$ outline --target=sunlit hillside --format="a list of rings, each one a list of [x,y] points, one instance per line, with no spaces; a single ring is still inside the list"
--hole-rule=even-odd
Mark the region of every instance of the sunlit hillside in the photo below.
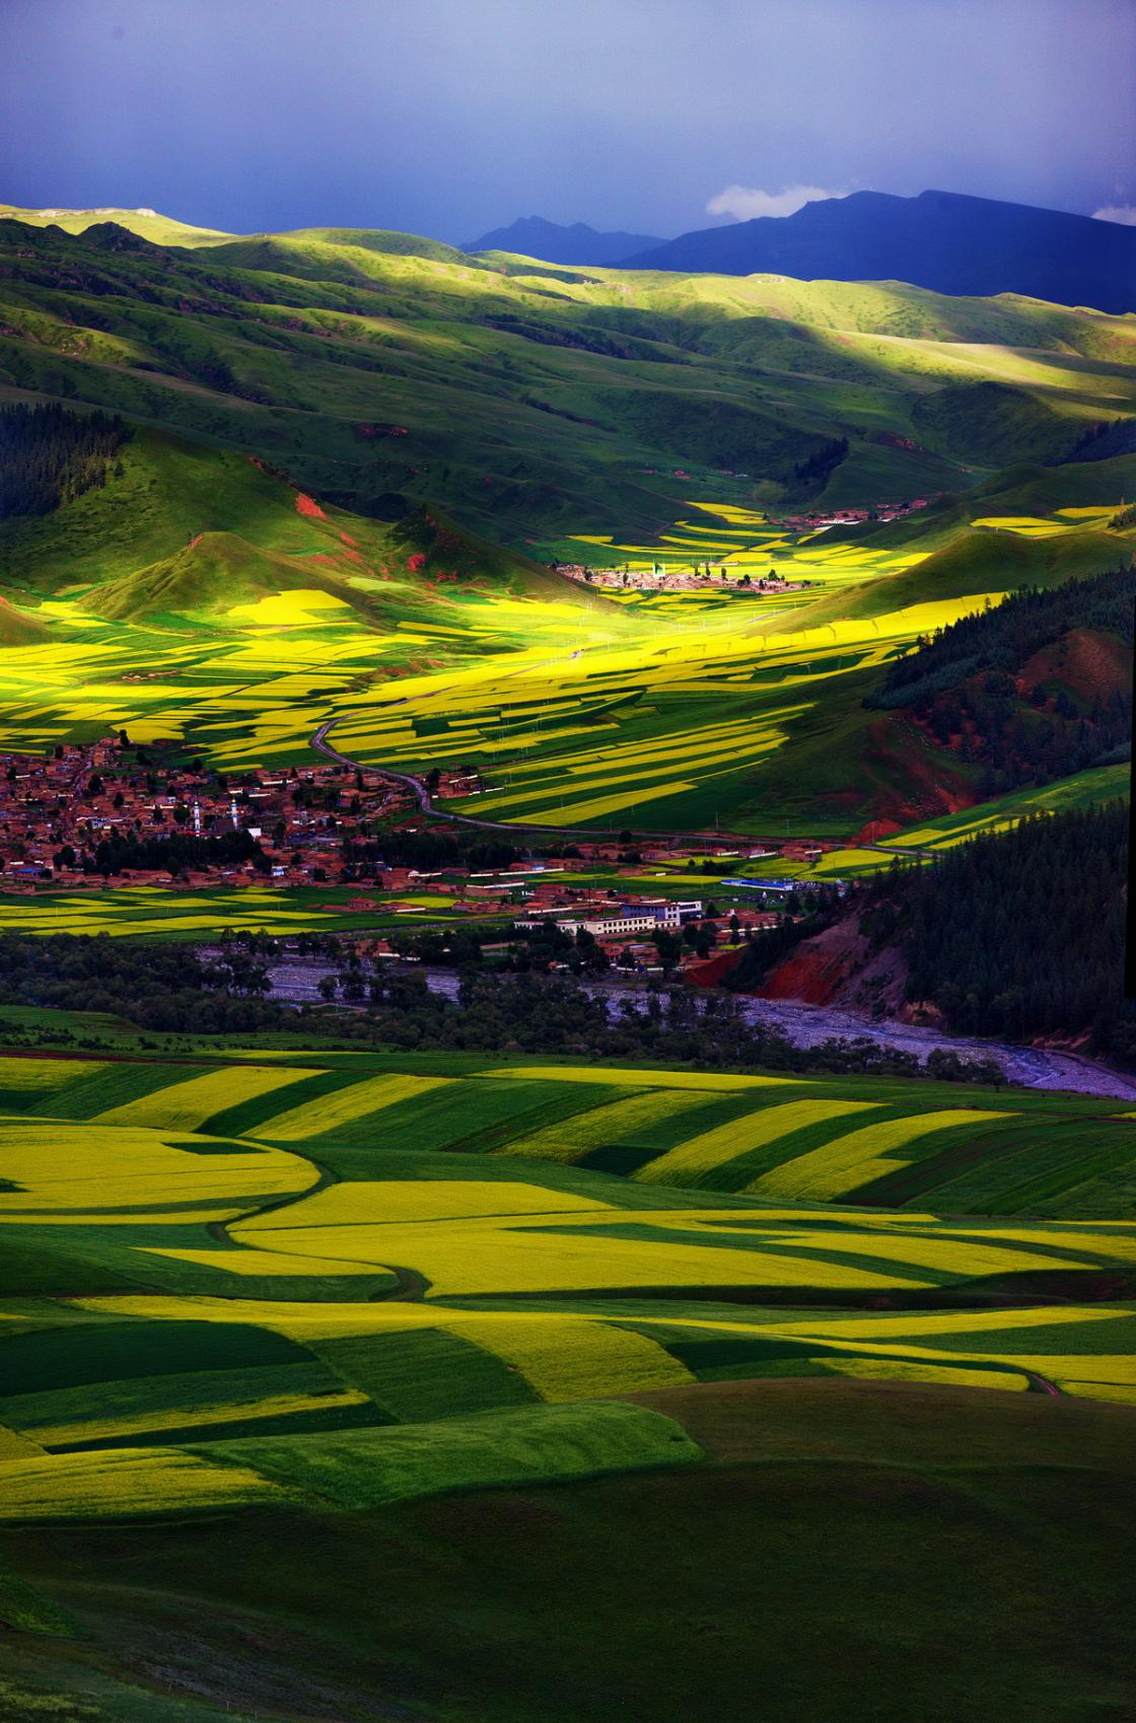
[[[760,1644],[834,1621],[904,1698],[883,1719],[956,1717],[922,1651],[962,1597],[967,1630],[949,1654],[958,1678],[981,1679],[1007,1593],[1044,1621],[1071,1674],[1014,1662],[1021,1715],[1066,1715],[1119,1678],[1082,1666],[1076,1619],[1095,1619],[1111,1645],[1124,1561],[1102,1560],[1100,1528],[1129,1529],[1133,1371],[1133,1125],[1087,1097],[466,1055],[205,1051],[164,1058],[120,1042],[108,1056],[0,1057],[0,1228],[6,1336],[0,1414],[0,1616],[11,1652],[0,1691],[11,1715],[106,1719],[192,1723],[256,1714],[268,1692],[288,1695],[279,1716],[375,1716],[375,1695],[407,1694],[406,1715],[541,1722],[563,1715],[561,1689],[615,1691],[631,1636],[644,1665],[628,1715],[686,1723],[708,1681],[746,1716],[741,1667],[779,1667],[777,1652],[753,1651],[753,1610],[761,1608]],[[819,1667],[806,1688],[839,1715],[845,1678]],[[454,1699],[447,1659],[477,1664],[478,1697]],[[920,1578],[887,1594],[917,1537]],[[659,1604],[659,1587],[682,1595],[682,1633]],[[868,1582],[873,1602],[852,1614],[848,1598]]]
[[[391,492],[438,503],[502,541],[550,546],[578,531],[654,537],[683,513],[689,497],[735,503],[864,504],[969,488],[1009,462],[1074,459],[1086,430],[1132,412],[1136,321],[1013,298],[953,300],[905,286],[567,269],[494,254],[475,258],[412,236],[328,228],[234,240],[193,232],[152,245],[153,218],[125,216],[70,235],[58,227],[0,222],[0,376],[10,387],[99,405],[259,452],[317,494],[372,512]]]

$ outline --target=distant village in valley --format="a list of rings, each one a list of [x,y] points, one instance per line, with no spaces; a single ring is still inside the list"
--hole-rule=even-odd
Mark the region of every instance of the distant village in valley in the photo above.
[[[696,563],[688,567],[673,567],[657,562],[647,567],[596,568],[578,564],[554,564],[554,571],[570,579],[600,589],[657,592],[699,591],[709,588],[725,588],[755,598],[805,589],[811,584],[805,579],[787,580],[771,567],[765,575],[756,577],[747,570],[740,574],[726,564]]]
[[[743,597],[758,598],[807,589],[814,583],[805,578],[789,579],[772,565],[763,576],[731,565],[729,558],[679,563],[662,559],[602,567],[579,563],[555,562],[549,566],[559,575],[599,589],[656,592],[679,592],[712,589],[728,590]],[[818,535],[833,528],[889,523],[922,510],[938,499],[937,494],[867,507],[852,507],[778,517],[768,516],[767,525],[777,531],[806,536]],[[746,555],[760,547],[754,544],[746,548]],[[681,470],[676,470],[674,477],[688,476]]]

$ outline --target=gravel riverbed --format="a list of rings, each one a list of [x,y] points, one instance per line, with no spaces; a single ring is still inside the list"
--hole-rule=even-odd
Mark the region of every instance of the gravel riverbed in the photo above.
[[[890,1019],[870,1020],[845,1011],[796,1002],[766,1000],[746,995],[735,995],[747,1022],[778,1030],[793,1046],[813,1047],[829,1039],[867,1038],[877,1044],[915,1054],[922,1059],[937,1048],[967,1056],[995,1058],[1012,1084],[1026,1087],[1064,1090],[1136,1102],[1136,1079],[1089,1059],[1057,1051],[959,1036]],[[319,1002],[319,981],[336,968],[319,959],[294,959],[270,967],[271,997],[283,1003]],[[628,1003],[645,1010],[650,996],[649,988],[635,982],[586,983],[591,995],[604,998],[613,1017]],[[457,997],[458,977],[454,971],[430,968],[420,970],[431,990],[451,998]]]

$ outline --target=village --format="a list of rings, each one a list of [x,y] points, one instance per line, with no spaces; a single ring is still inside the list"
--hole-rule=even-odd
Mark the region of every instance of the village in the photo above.
[[[783,594],[808,588],[810,582],[804,579],[789,581],[771,567],[765,575],[755,578],[748,570],[739,575],[727,564],[695,563],[686,567],[677,567],[654,561],[648,568],[625,566],[614,569],[578,564],[553,564],[553,570],[562,576],[597,589],[654,592],[678,592],[724,590],[752,598]]]
[[[762,576],[731,565],[729,560],[677,562],[653,558],[649,564],[625,562],[615,567],[600,567],[582,563],[555,562],[548,566],[565,578],[602,590],[657,592],[723,591],[754,600],[808,589],[813,583],[805,578],[789,579],[772,564]],[[835,528],[889,523],[927,508],[937,497],[921,496],[902,501],[824,511],[818,510],[780,517],[768,516],[767,527],[796,536],[815,536]],[[750,555],[761,550],[760,542],[746,546],[738,554]],[[771,561],[777,552],[769,550]],[[686,476],[678,470],[676,477]]]
[[[418,960],[412,931],[442,924],[475,929],[477,946],[521,944],[549,968],[568,967],[564,948],[587,954],[589,966],[652,971],[664,963],[690,970],[799,911],[800,874],[824,854],[822,845],[791,839],[775,847],[708,838],[638,842],[627,832],[558,839],[548,832],[536,851],[491,828],[460,828],[461,843],[440,819],[426,824],[411,786],[375,770],[337,765],[258,769],[224,776],[199,761],[170,758],[161,748],[137,748],[122,733],[85,745],[61,745],[46,756],[0,754],[0,893],[27,898],[46,891],[96,895],[118,887],[150,887],[170,893],[257,887],[333,889],[367,956]],[[434,804],[470,793],[470,777],[434,768],[424,780]],[[763,871],[783,861],[789,870],[782,878]]]

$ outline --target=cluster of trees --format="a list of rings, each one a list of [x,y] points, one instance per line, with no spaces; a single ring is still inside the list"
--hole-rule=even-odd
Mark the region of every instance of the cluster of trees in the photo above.
[[[212,835],[198,835],[180,830],[169,835],[143,835],[129,830],[117,831],[99,841],[92,850],[76,851],[72,845],[64,845],[54,856],[55,868],[80,868],[84,874],[110,876],[133,871],[168,871],[173,878],[191,869],[203,870],[251,863],[256,871],[268,876],[272,867],[259,844],[245,828]]]
[[[105,484],[107,469],[129,434],[121,419],[99,412],[78,415],[55,403],[35,406],[16,405],[0,408],[0,518],[45,515],[89,490]]]
[[[980,791],[985,799],[1026,783],[1044,783],[1097,764],[1127,757],[1131,744],[1132,688],[1101,688],[1093,700],[1076,699],[1060,680],[1067,638],[1073,629],[1109,636],[1132,648],[1136,599],[1136,567],[1069,582],[1052,590],[1025,589],[998,606],[963,619],[920,642],[917,649],[892,665],[881,687],[864,701],[870,708],[911,710],[942,744],[958,737],[961,756],[985,767]],[[1052,648],[1053,676],[1023,695],[1015,679],[1035,653]]]
[[[326,936],[307,936],[347,965],[326,991],[354,1009],[286,1008],[263,997],[268,988],[267,964],[278,951],[278,941],[252,933],[223,939],[207,954],[181,944],[142,944],[100,936],[0,936],[0,1004],[111,1013],[146,1031],[197,1035],[270,1031],[301,1034],[313,1047],[347,1045],[417,1049],[553,1053],[604,1060],[629,1058],[718,1069],[854,1072],[1000,1083],[1003,1075],[992,1061],[937,1054],[921,1065],[915,1056],[863,1039],[834,1039],[814,1048],[794,1048],[778,1031],[746,1022],[739,1001],[723,994],[696,994],[685,988],[651,990],[628,1000],[588,990],[572,978],[496,974],[473,967],[462,972],[457,1000],[432,992],[421,972],[365,964],[351,947]],[[43,1041],[68,1038],[69,1033],[44,1026],[27,1033]]]
[[[1001,604],[963,618],[919,641],[916,649],[892,663],[881,688],[864,701],[867,706],[882,708],[914,705],[936,691],[982,670],[1017,671],[1037,651],[1056,642],[1073,627],[1110,633],[1132,644],[1136,598],[1136,566],[1069,581],[1052,589],[1025,588],[1007,598]]]
[[[725,987],[738,992],[754,992],[771,971],[788,956],[801,942],[822,932],[835,918],[840,900],[834,889],[828,888],[809,896],[809,912],[796,917],[790,913],[783,915],[775,926],[754,932],[746,943],[740,960],[724,981]]]
[[[366,1009],[336,1019],[336,1029],[344,1038],[412,1050],[466,1049],[521,1053],[552,1053],[606,1060],[626,1058],[707,1068],[850,1072],[898,1076],[921,1076],[996,1084],[1005,1081],[1000,1069],[991,1059],[965,1060],[946,1053],[924,1065],[912,1054],[885,1047],[867,1039],[833,1039],[813,1048],[795,1048],[776,1030],[746,1022],[740,1002],[722,993],[696,994],[685,988],[661,989],[633,999],[608,998],[569,979],[528,975],[502,976],[475,969],[463,973],[456,1002],[429,989],[422,974],[381,968],[369,973],[357,965],[336,979],[344,999]]]
[[[898,943],[908,964],[907,994],[910,1000],[933,1003],[954,1031],[1019,1039],[1090,1036],[1094,1049],[1129,1064],[1136,1063],[1136,1006],[1123,997],[1129,814],[1124,803],[1104,807],[1028,819],[1009,832],[985,836],[948,851],[928,866],[900,868],[865,890],[860,903],[860,926],[877,947]]]
[[[207,964],[192,948],[179,944],[141,944],[100,935],[36,937],[0,934],[0,1003],[89,1012],[104,1012],[124,1018],[143,1029],[200,1033],[248,1032],[285,1026],[288,1014],[260,996],[268,987],[258,955],[244,947]]]
[[[821,489],[833,471],[848,455],[849,443],[846,437],[826,441],[813,453],[805,459],[795,464],[792,469],[792,484],[801,489]]]
[[[545,859],[578,857],[581,851],[574,845],[568,844],[533,850],[520,847],[504,839],[449,831],[440,827],[409,831],[393,828],[376,830],[373,835],[374,856],[389,867],[412,868],[422,871],[438,871],[451,867],[463,866],[474,872],[501,868],[536,857]]]
[[[1136,451],[1136,421],[1130,418],[1123,418],[1110,421],[1100,421],[1092,425],[1079,437],[1063,460],[1071,462],[1100,461]],[[1059,462],[1050,462],[1046,464],[1062,464]]]

